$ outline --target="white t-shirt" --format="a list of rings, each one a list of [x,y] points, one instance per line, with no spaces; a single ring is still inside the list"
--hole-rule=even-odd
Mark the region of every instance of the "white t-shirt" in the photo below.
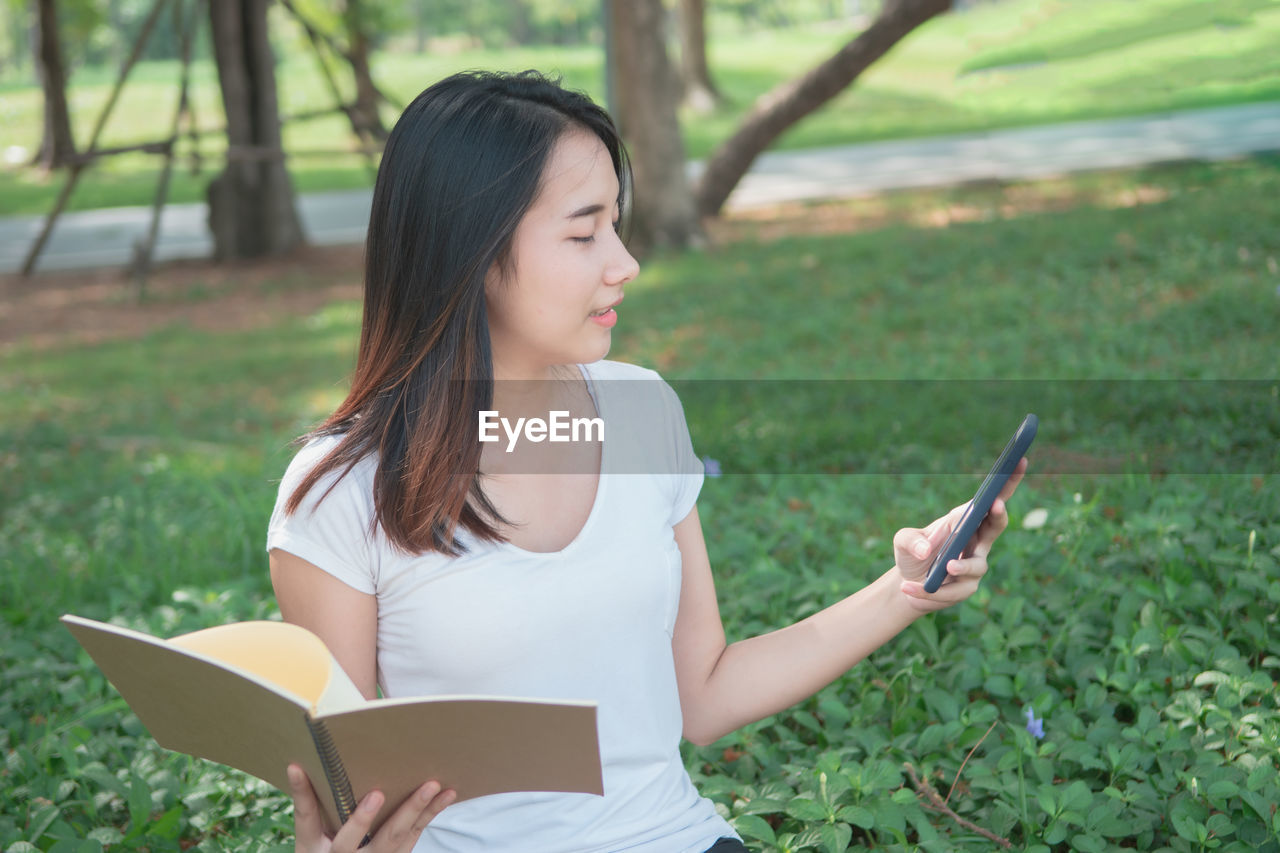
[[[471,694],[596,701],[605,794],[515,793],[476,798],[448,807],[425,831],[414,852],[461,851],[700,853],[734,830],[694,788],[679,755],[682,720],[671,645],[681,587],[681,558],[672,530],[693,508],[703,477],[677,396],[653,371],[606,360],[582,368],[604,426],[602,469],[593,506],[579,535],[561,551],[535,554],[507,543],[483,543],[460,530],[463,556],[407,555],[391,547],[379,531],[372,535],[374,459],[363,460],[317,505],[337,473],[321,480],[294,514],[286,517],[280,508],[304,475],[338,442],[336,436],[312,442],[297,454],[282,481],[267,543],[309,561],[358,590],[378,597],[377,680],[386,697]]]

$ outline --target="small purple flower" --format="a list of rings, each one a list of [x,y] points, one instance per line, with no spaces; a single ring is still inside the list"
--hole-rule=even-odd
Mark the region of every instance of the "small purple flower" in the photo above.
[[[1032,708],[1029,706],[1025,708],[1025,715],[1027,719],[1026,730],[1038,739],[1044,739],[1043,718],[1037,719]]]
[[[709,456],[704,456],[702,459],[704,466],[704,472],[707,477],[714,478],[720,477],[722,473],[719,461]]]

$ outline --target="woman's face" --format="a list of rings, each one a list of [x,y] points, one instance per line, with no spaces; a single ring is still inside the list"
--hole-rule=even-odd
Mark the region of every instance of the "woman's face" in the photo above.
[[[577,129],[562,134],[548,158],[537,197],[519,224],[513,238],[510,268],[505,272],[496,265],[486,278],[486,300],[495,372],[498,378],[542,378],[553,365],[595,362],[608,354],[617,313],[611,309],[624,298],[622,285],[637,276],[638,266],[617,235],[619,186],[608,151],[598,137],[588,131]]]

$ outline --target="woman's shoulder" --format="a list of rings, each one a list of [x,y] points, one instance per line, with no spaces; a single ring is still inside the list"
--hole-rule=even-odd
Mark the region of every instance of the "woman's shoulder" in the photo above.
[[[301,445],[288,465],[282,480],[282,491],[291,492],[307,479],[313,470],[327,460],[339,447],[344,437],[343,432],[310,436],[301,441]],[[344,462],[326,471],[311,487],[309,494],[324,494],[334,490],[349,492],[359,495],[372,494],[372,485],[376,470],[376,460],[371,454],[350,465]]]

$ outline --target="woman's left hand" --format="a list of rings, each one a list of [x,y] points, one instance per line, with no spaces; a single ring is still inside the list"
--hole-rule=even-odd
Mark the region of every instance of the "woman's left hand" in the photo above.
[[[901,589],[912,607],[922,612],[936,611],[964,600],[974,593],[988,568],[987,557],[994,543],[1008,525],[1007,500],[1013,495],[1027,467],[1027,460],[1023,458],[993,504],[992,508],[960,558],[951,561],[947,567],[947,576],[938,590],[931,594],[924,591],[923,582],[934,557],[964,513],[968,503],[958,506],[923,529],[905,528],[898,531],[894,538],[895,564],[902,578]]]

